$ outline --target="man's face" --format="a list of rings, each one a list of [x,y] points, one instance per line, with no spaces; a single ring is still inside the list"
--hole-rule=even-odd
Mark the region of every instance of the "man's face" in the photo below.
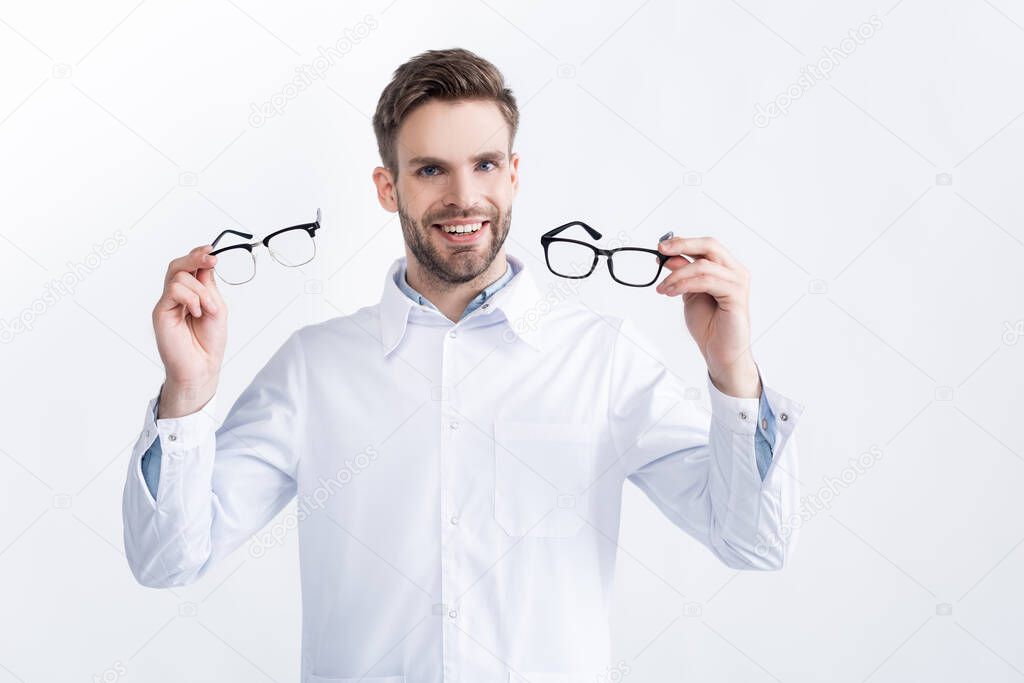
[[[387,181],[391,174],[378,167],[375,176],[382,204],[388,209],[398,211],[406,245],[411,253],[427,272],[440,281],[454,285],[472,281],[486,271],[502,250],[511,222],[511,205],[518,187],[518,155],[509,153],[509,127],[496,104],[489,101],[466,101],[452,102],[430,101],[414,110],[404,121],[397,137],[398,177]],[[454,223],[468,224],[478,229],[471,233],[453,234],[442,227]]]

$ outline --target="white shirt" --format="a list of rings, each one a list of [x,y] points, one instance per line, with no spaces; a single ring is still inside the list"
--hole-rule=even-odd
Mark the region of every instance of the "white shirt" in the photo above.
[[[484,304],[456,323],[405,296],[393,279],[406,259],[397,259],[386,276],[380,303],[293,332],[238,398],[219,429],[212,417],[216,396],[199,413],[153,421],[154,396],[147,408],[145,428],[134,448],[123,499],[126,553],[135,578],[149,587],[177,586],[193,582],[272,520],[296,495],[303,603],[302,682],[361,680],[365,683],[591,682],[608,671],[610,656],[608,610],[615,563],[622,489],[627,478],[642,489],[668,518],[729,566],[741,569],[779,569],[794,546],[795,535],[782,525],[798,508],[795,425],[804,407],[763,386],[779,422],[773,459],[763,482],[756,467],[754,441],[759,399],[727,397],[706,378],[712,409],[710,416],[656,355],[654,345],[630,320],[594,313],[580,303],[541,292],[522,260],[506,254],[515,276]],[[144,482],[139,460],[156,438],[160,438],[160,475],[156,501]]]

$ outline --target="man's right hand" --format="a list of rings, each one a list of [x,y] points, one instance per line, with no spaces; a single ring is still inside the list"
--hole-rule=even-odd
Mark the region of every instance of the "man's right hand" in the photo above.
[[[165,369],[165,378],[158,405],[158,418],[173,418],[191,414],[203,407],[215,393],[226,344],[227,328],[227,308],[217,288],[213,270],[217,257],[208,255],[213,246],[206,245],[197,247],[184,256],[171,261],[166,274],[163,292],[153,311],[152,316],[158,350]]]

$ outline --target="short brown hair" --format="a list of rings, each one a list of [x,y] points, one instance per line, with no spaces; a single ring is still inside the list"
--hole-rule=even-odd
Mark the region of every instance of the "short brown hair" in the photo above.
[[[465,49],[453,48],[441,50],[429,50],[414,57],[395,70],[391,81],[382,93],[372,120],[382,164],[397,176],[398,167],[396,144],[399,128],[406,117],[417,107],[433,99],[445,101],[482,99],[494,101],[499,107],[510,129],[509,143],[510,149],[518,128],[519,112],[512,91],[506,87],[503,75],[492,63]]]

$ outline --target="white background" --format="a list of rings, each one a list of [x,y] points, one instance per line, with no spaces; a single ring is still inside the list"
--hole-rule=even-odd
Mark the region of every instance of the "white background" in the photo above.
[[[168,261],[230,227],[261,235],[325,211],[318,259],[300,273],[261,259],[256,280],[225,292],[232,313],[221,414],[293,329],[377,302],[386,268],[403,253],[400,226],[376,201],[370,175],[378,160],[369,117],[394,68],[422,50],[458,46],[476,51],[502,69],[519,100],[522,183],[507,244],[548,286],[538,235],[573,218],[652,247],[660,233],[716,236],[751,270],[754,353],[772,386],[808,406],[798,430],[803,495],[833,494],[829,507],[808,515],[793,562],[780,573],[734,573],[668,523],[634,487],[627,487],[612,624],[615,658],[635,681],[1024,681],[1024,436],[1022,432],[1024,176],[1024,7],[1008,0],[817,3],[523,2],[284,4],[260,0],[104,2],[0,5],[0,331],[0,507],[0,681],[291,681],[297,677],[300,618],[295,533],[259,557],[243,548],[198,585],[162,592],[135,586],[123,555],[120,498],[129,452],[162,378],[149,317]],[[577,293],[594,310],[632,317],[652,338],[674,371],[703,392],[703,361],[682,323],[681,300],[615,285],[601,269]],[[361,22],[373,24],[323,76],[260,126],[250,122],[251,106],[269,100],[324,48],[353,33]],[[758,127],[753,115],[874,15],[882,27],[792,101],[787,114]],[[838,487],[832,479],[873,446],[882,454],[872,466]],[[75,291],[46,297],[63,277]]]

